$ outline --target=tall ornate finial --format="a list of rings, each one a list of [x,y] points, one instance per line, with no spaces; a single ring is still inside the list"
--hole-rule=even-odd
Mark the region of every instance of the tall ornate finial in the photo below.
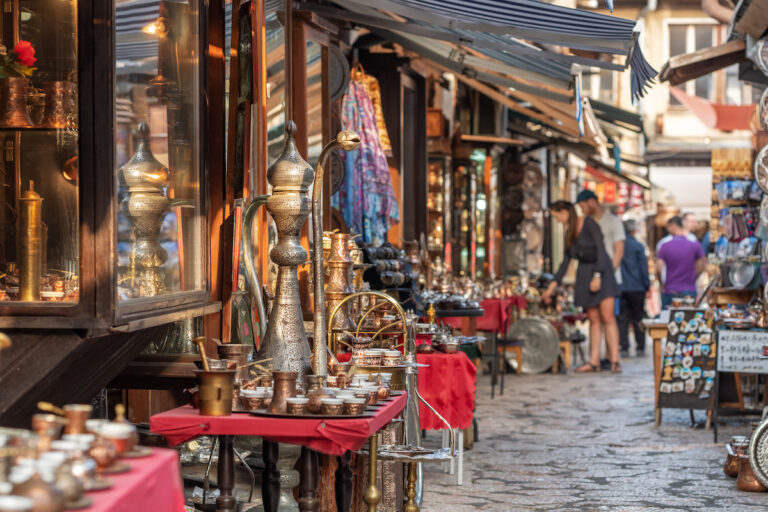
[[[293,121],[288,121],[285,128],[286,138],[283,150],[275,162],[268,168],[267,178],[274,192],[267,200],[267,209],[274,219],[278,233],[278,244],[270,251],[270,258],[278,267],[275,297],[267,326],[267,331],[258,352],[258,359],[273,358],[273,369],[280,371],[294,371],[299,373],[299,382],[303,382],[303,376],[309,369],[310,352],[304,327],[301,307],[297,267],[306,261],[307,253],[300,243],[301,230],[310,212],[310,200],[309,189],[316,173],[299,154],[294,136],[297,128]]]
[[[135,234],[134,258],[138,282],[138,296],[155,296],[163,293],[165,286],[165,273],[162,266],[167,259],[167,253],[158,241],[158,237],[164,216],[169,206],[169,201],[164,192],[164,187],[168,186],[170,174],[169,169],[156,159],[150,148],[150,131],[147,123],[143,122],[138,125],[135,133],[137,140],[136,150],[131,158],[118,171],[119,184],[127,190],[128,194],[121,205],[122,210],[131,222]]]

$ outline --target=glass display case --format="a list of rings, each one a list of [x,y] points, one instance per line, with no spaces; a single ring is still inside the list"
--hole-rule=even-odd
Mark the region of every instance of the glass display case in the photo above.
[[[0,16],[0,181],[0,326],[9,327],[114,328],[140,319],[207,307],[209,300],[206,174],[202,132],[206,111],[202,56],[205,45],[205,11],[202,0],[85,2],[76,0],[8,0]]]

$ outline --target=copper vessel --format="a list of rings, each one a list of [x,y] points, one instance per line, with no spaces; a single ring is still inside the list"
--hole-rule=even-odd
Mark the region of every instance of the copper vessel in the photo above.
[[[298,373],[291,371],[280,371],[272,370],[273,380],[273,394],[271,402],[266,411],[272,413],[287,413],[287,408],[286,398],[291,398],[296,396],[296,388]]]
[[[24,496],[33,500],[33,506],[30,512],[60,512],[64,510],[65,501],[65,497],[62,491],[55,486],[44,481],[36,472],[30,479],[20,484],[14,485],[12,494],[18,496]]]
[[[0,79],[0,128],[30,128],[34,126],[29,113],[26,98],[26,92],[29,82],[28,78],[18,77],[9,77]]]
[[[98,436],[97,436],[88,451],[88,456],[92,458],[97,464],[98,471],[103,471],[111,467],[118,458],[118,450],[113,442]]]
[[[353,265],[348,246],[349,234],[343,233],[333,233],[331,237],[331,246],[327,264],[329,275],[325,291],[326,299],[326,306],[329,311],[333,311],[341,303],[331,325],[331,327],[337,336],[343,331],[355,331],[355,326],[350,317],[349,302],[343,302],[352,292],[349,278],[350,270]]]
[[[76,119],[77,108],[76,99],[76,87],[74,83],[69,81],[53,81],[48,83],[45,89],[45,108],[42,122],[42,126],[46,128],[55,128],[60,129],[77,127]]]
[[[50,450],[50,443],[54,440],[59,438],[64,427],[67,422],[66,418],[52,414],[34,414],[32,417],[32,428],[38,435],[38,454]]]
[[[294,121],[287,121],[286,126],[286,141],[282,153],[267,171],[267,178],[274,192],[267,200],[267,209],[274,219],[278,234],[278,244],[270,251],[270,259],[279,266],[275,288],[276,292],[269,318],[266,333],[262,341],[257,355],[258,359],[272,358],[273,368],[281,372],[295,372],[300,379],[308,372],[310,351],[304,327],[299,288],[298,266],[304,264],[307,258],[307,253],[300,243],[301,230],[310,212],[309,187],[314,179],[314,171],[298,152],[294,135],[297,129]],[[285,401],[273,399],[270,411],[277,409],[285,413]]]
[[[730,443],[726,444],[727,454],[725,462],[723,466],[723,471],[725,475],[734,478],[738,477],[739,471],[739,459],[737,455],[733,451],[733,449]]]
[[[307,409],[312,414],[317,414],[320,412],[323,398],[330,398],[332,395],[326,393],[323,388],[323,377],[318,375],[307,375],[305,378],[305,395],[308,400]]]
[[[43,263],[43,245],[42,198],[34,189],[34,182],[30,181],[28,190],[22,193],[19,199],[18,238],[18,246],[17,250],[19,273],[19,297],[21,301],[39,301]]]
[[[92,406],[87,404],[66,404],[63,408],[65,414],[68,422],[64,428],[64,434],[82,434],[86,433],[85,422],[90,418],[92,411]]]
[[[150,149],[150,137],[149,128],[146,122],[142,122],[137,129],[137,148],[130,160],[119,169],[118,174],[120,185],[127,190],[127,195],[120,207],[132,224],[135,238],[133,261],[137,274],[132,277],[132,289],[138,287],[138,296],[143,297],[161,295],[165,289],[165,273],[162,267],[168,256],[158,239],[164,216],[169,207],[169,200],[164,191],[169,183],[169,170],[155,158]]]
[[[749,457],[748,455],[739,455],[739,469],[737,481],[737,488],[742,491],[753,492],[762,492],[766,491],[766,487],[761,484],[755,475],[750,464]]]
[[[201,416],[229,416],[232,412],[235,370],[219,370],[215,371],[195,370],[193,373],[197,376],[198,380],[199,396],[199,412]]]
[[[220,359],[227,359],[236,361],[236,365],[235,384],[239,385],[250,380],[247,367],[249,354],[252,352],[254,346],[246,344],[222,344],[217,346],[217,352]]]

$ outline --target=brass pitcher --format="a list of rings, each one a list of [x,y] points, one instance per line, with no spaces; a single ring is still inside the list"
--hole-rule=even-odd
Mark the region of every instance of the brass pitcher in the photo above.
[[[29,113],[26,100],[26,92],[29,82],[28,78],[18,77],[8,77],[0,79],[0,127],[5,128],[30,128],[34,126]]]
[[[197,376],[198,380],[199,394],[199,412],[201,416],[229,416],[232,412],[235,370],[219,370],[215,371],[195,370],[193,373]]]

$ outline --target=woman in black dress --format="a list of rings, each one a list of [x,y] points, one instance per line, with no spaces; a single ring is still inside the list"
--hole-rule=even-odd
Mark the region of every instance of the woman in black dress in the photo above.
[[[612,373],[621,373],[619,358],[619,334],[614,312],[615,298],[619,293],[611,261],[605,249],[602,232],[597,222],[591,217],[578,218],[573,203],[565,201],[556,201],[551,208],[553,217],[566,226],[564,258],[559,269],[542,297],[547,303],[567,271],[572,259],[578,259],[578,265],[575,286],[575,303],[586,311],[590,322],[590,362],[576,369],[575,372],[597,372],[600,368],[600,342],[604,325]]]

